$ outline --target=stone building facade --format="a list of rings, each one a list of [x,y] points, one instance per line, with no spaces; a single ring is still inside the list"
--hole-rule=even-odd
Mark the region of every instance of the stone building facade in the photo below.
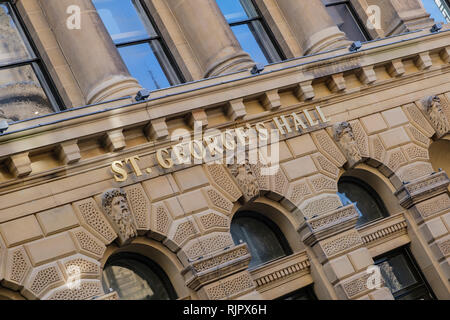
[[[237,1],[249,17],[236,22],[219,0],[153,0],[129,1],[147,27],[148,36],[122,43],[118,35],[134,36],[133,29],[121,34],[110,25],[115,13],[106,6],[118,0],[0,0],[0,122],[8,127],[0,135],[0,298],[7,299],[294,299],[450,299],[450,181],[447,174],[450,170],[450,33],[448,2],[441,0],[364,0],[335,1],[271,0]],[[146,79],[157,87],[148,92],[140,77],[146,66],[126,57],[126,49],[149,42],[171,85],[160,87],[157,73]],[[250,41],[242,43],[238,27],[249,26],[267,60],[262,64],[246,48]],[[211,161],[216,153],[234,150],[242,141],[241,162]],[[437,24],[435,12],[442,14],[442,24]],[[223,144],[213,143],[218,136]]]

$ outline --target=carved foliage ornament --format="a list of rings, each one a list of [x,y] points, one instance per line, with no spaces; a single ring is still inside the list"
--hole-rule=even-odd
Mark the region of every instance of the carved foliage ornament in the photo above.
[[[244,196],[245,201],[249,201],[254,198],[258,196],[260,192],[259,184],[256,176],[247,160],[244,164],[232,164],[229,166],[231,173],[234,177]]]
[[[335,141],[338,143],[341,149],[344,153],[347,159],[349,168],[353,166],[362,160],[360,152],[355,139],[351,125],[347,122],[340,122],[333,125],[333,133]]]
[[[424,98],[422,102],[426,113],[428,116],[434,129],[435,129],[437,138],[439,138],[445,135],[450,131],[450,127],[449,120],[446,116],[443,110],[441,103],[441,99],[437,96],[429,96]]]
[[[105,191],[102,195],[102,207],[109,221],[118,234],[119,236],[118,240],[120,245],[127,243],[133,238],[137,236],[137,230],[135,222],[131,212],[128,205],[126,193],[120,189],[115,188]]]

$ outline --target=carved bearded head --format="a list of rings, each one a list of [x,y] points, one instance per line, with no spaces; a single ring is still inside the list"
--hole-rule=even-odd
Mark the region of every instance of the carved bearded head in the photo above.
[[[333,130],[334,128],[334,138],[336,142],[340,145],[345,154],[347,159],[350,166],[352,166],[361,160],[361,156],[353,132],[351,125],[347,122],[341,122],[334,125]]]
[[[450,130],[450,126],[447,118],[443,111],[440,98],[437,96],[429,96],[424,99],[423,103],[432,125],[436,132],[437,137],[441,137],[446,134]]]

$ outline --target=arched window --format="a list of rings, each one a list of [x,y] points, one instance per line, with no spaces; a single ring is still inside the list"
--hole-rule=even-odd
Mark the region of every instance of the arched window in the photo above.
[[[291,254],[292,252],[286,240],[277,226],[273,222],[261,215],[250,212],[241,212],[234,217],[231,224],[231,233],[234,243],[237,245],[246,242],[252,257],[248,268],[254,268],[258,266]]]
[[[102,281],[105,293],[112,291],[116,291],[121,299],[126,300],[168,300],[177,298],[176,294],[167,276],[164,272],[156,263],[142,255],[131,253],[120,253],[111,257],[107,262],[104,268]]]
[[[344,206],[354,203],[359,215],[357,226],[359,226],[384,217],[388,216],[388,213],[381,199],[378,195],[376,191],[363,181],[359,179],[351,177],[342,177],[338,183],[338,194]]]

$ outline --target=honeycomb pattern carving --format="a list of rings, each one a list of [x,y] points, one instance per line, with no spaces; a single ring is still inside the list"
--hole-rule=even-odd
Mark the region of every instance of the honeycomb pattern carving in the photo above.
[[[79,288],[75,288],[71,289],[64,287],[62,289],[58,289],[48,297],[48,300],[84,300],[98,296],[104,294],[99,281],[90,282],[82,282]]]
[[[292,203],[297,204],[307,196],[311,194],[312,194],[312,192],[310,188],[306,182],[302,182],[297,184],[293,187],[291,192],[289,198]]]
[[[195,267],[196,272],[201,272],[218,266],[224,263],[235,260],[236,259],[246,255],[250,252],[244,247],[240,247],[230,251],[217,255],[213,257],[199,262],[194,264],[194,269]]]
[[[422,217],[426,218],[436,214],[445,210],[449,210],[450,208],[450,197],[446,194],[441,194],[441,195],[420,203],[416,205],[416,208],[421,215]]]
[[[309,181],[313,187],[315,191],[315,192],[319,193],[324,191],[328,191],[333,192],[337,191],[337,181],[334,180],[327,177],[323,175],[318,175],[309,179]]]
[[[223,165],[219,164],[210,164],[206,166],[207,170],[210,176],[217,186],[229,195],[230,195],[231,199],[236,200],[240,198],[242,194],[240,190],[236,186],[226,171]]]
[[[362,157],[369,157],[369,148],[368,137],[359,121],[351,121],[350,124],[352,128],[354,137],[357,143],[358,148]]]
[[[211,188],[206,191],[207,194],[212,204],[228,213],[231,212],[231,211],[233,207],[233,203],[220,194],[217,190]]]
[[[174,235],[173,240],[177,245],[181,245],[184,241],[193,236],[196,234],[196,230],[193,224],[190,220],[187,220],[187,221],[180,223],[177,227]]]
[[[406,126],[406,130],[409,134],[411,139],[416,141],[417,143],[421,144],[427,148],[428,148],[430,141],[426,136],[421,133],[418,129],[411,125]]]
[[[418,178],[431,174],[433,171],[433,169],[430,163],[414,163],[414,164],[407,166],[401,168],[397,173],[398,177],[403,181],[411,181]]]
[[[141,185],[132,186],[124,189],[127,195],[129,204],[130,204],[137,226],[137,229],[142,230],[149,230],[149,214],[150,210],[149,206],[149,202]]]
[[[381,163],[383,163],[386,152],[382,143],[378,136],[374,136],[376,137],[371,137],[370,142],[370,147],[371,151],[370,156],[371,158],[376,160]]]
[[[410,161],[421,160],[428,160],[429,158],[428,150],[418,146],[414,144],[410,144],[402,148],[404,149],[407,156]]]
[[[41,270],[37,272],[34,278],[30,287],[30,291],[36,295],[37,296],[38,296],[46,289],[51,285],[58,282],[62,280],[62,279],[59,272],[58,271],[56,266],[51,266],[49,267]]]
[[[408,117],[418,130],[423,132],[426,136],[430,137],[434,134],[434,130],[424,116],[417,107],[413,104],[409,104],[404,108]]]
[[[332,240],[328,242],[322,243],[321,246],[323,250],[327,257],[331,257],[336,254],[357,246],[363,243],[361,238],[358,232],[355,231]]]
[[[337,166],[341,167],[347,160],[328,134],[323,130],[311,134],[316,143],[316,145],[323,155],[324,155],[332,162]]]
[[[97,207],[93,199],[90,199],[76,203],[75,202],[75,206],[78,210],[86,224],[101,235],[108,243],[112,242],[116,237],[116,235],[112,228]]]
[[[326,212],[334,210],[343,204],[341,202],[337,196],[326,196],[328,197],[315,198],[308,202],[306,205],[302,206],[301,211],[306,219],[310,219],[315,216],[318,216]]]
[[[228,280],[222,281],[222,285],[226,295],[230,298],[237,295],[237,294],[242,293],[254,288],[254,283],[248,271],[245,271],[239,275]]]
[[[226,294],[224,289],[221,283],[219,282],[218,284],[208,287],[205,291],[207,295],[210,300],[218,300],[222,299],[226,297]]]
[[[96,274],[94,275],[100,274],[100,266],[95,263],[91,261],[81,258],[75,258],[64,262],[64,266],[66,270],[70,271],[72,267],[73,266],[74,266],[78,267],[82,275],[83,274]]]
[[[205,230],[212,229],[210,228],[218,227],[227,228],[229,224],[229,219],[226,218],[219,215],[215,213],[209,213],[200,217],[200,221]]]
[[[279,167],[276,174],[273,177],[273,184],[272,191],[280,195],[285,195],[288,187],[288,181],[286,177],[281,168],[282,167]]]
[[[330,213],[325,214],[309,221],[309,224],[312,230],[316,230],[324,226],[329,226],[345,219],[345,218],[354,217],[358,216],[356,209],[353,205],[351,205],[335,210]]]
[[[18,284],[22,284],[25,279],[25,277],[30,269],[31,265],[23,247],[21,247],[12,251],[11,251],[8,259],[10,262],[10,273],[9,280]]]
[[[156,223],[155,227],[156,231],[162,234],[167,235],[170,226],[171,220],[169,216],[169,214],[166,208],[162,205],[157,205],[155,211],[156,215]]]
[[[222,249],[233,246],[234,243],[229,233],[219,233],[215,232],[217,233],[212,233],[204,237],[199,239],[199,241],[193,242],[190,246],[186,246],[184,250],[185,254],[192,260],[194,260],[199,257],[205,254],[209,254]]]
[[[250,166],[252,171],[258,182],[258,187],[259,185],[260,190],[268,191],[270,187],[269,184],[269,175],[263,175],[261,172],[262,168],[264,168],[263,164],[260,162],[256,163],[258,164],[251,164]]]
[[[439,249],[445,257],[449,255],[450,253],[450,239],[447,240],[437,244]]]
[[[364,274],[359,278],[350,281],[345,283],[343,283],[343,288],[349,298],[351,298],[361,293],[369,290],[366,285],[368,279],[371,275],[370,273],[368,274]]]
[[[105,245],[91,235],[83,229],[79,229],[72,232],[76,240],[76,241],[80,248],[89,254],[90,253],[94,255],[95,257],[100,258],[102,257],[106,249]]]
[[[339,172],[339,170],[337,166],[336,166],[322,155],[321,154],[313,158],[316,160],[316,164],[319,169],[324,173],[327,174],[327,173],[332,177],[337,177]]]
[[[407,163],[407,160],[401,149],[396,149],[391,152],[390,152],[388,156],[387,167],[393,171],[393,172],[397,171],[397,169],[406,163]]]

